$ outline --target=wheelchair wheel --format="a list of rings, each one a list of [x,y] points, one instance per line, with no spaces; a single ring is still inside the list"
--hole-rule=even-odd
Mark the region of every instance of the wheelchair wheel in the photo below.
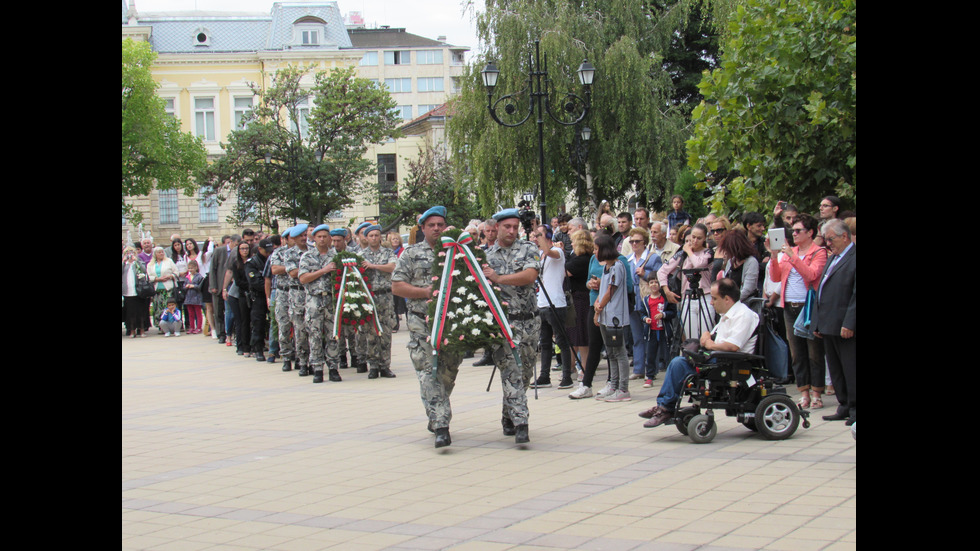
[[[676,422],[676,427],[680,433],[686,436],[688,435],[688,425],[691,419],[696,415],[698,410],[692,407],[687,407],[679,410],[675,416]]]
[[[785,395],[771,395],[764,398],[757,407],[754,420],[758,432],[770,440],[780,440],[788,438],[794,434],[800,422],[800,415],[796,405],[791,398]]]
[[[701,414],[692,417],[687,428],[687,434],[692,441],[699,444],[711,442],[717,433],[717,424],[711,421],[707,415]],[[710,423],[710,428],[707,427]]]

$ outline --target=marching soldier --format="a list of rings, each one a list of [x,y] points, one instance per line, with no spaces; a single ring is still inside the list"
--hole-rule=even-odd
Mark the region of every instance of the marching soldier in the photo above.
[[[391,248],[381,247],[381,227],[377,225],[370,225],[363,230],[368,244],[361,252],[363,259],[362,266],[365,270],[366,280],[370,283],[379,321],[384,331],[378,336],[370,323],[359,327],[358,336],[364,335],[363,351],[370,367],[368,375],[369,380],[380,377],[394,378],[395,374],[390,371],[391,347],[391,331],[396,325],[393,297],[391,293],[391,275],[395,268],[397,258]]]
[[[270,257],[269,263],[271,272],[274,277],[276,292],[276,298],[273,312],[278,328],[279,353],[283,360],[282,371],[287,372],[292,369],[292,364],[295,360],[295,349],[293,339],[291,335],[292,325],[289,314],[289,294],[290,280],[285,267],[285,261],[288,250],[294,246],[295,241],[290,235],[292,228],[288,228],[282,232],[281,236],[283,240],[282,246],[275,249]]]
[[[441,206],[434,206],[421,215],[418,221],[425,239],[407,247],[398,258],[392,277],[392,291],[394,295],[406,298],[408,312],[407,323],[410,333],[410,339],[407,347],[420,384],[420,394],[427,416],[430,430],[436,434],[435,448],[451,445],[449,425],[452,416],[450,398],[463,354],[448,352],[439,352],[437,370],[432,369],[432,344],[427,340],[429,331],[426,324],[427,304],[433,294],[431,273],[436,251],[441,249],[440,237],[446,226],[446,208]]]
[[[305,325],[309,335],[309,366],[314,373],[313,383],[322,383],[324,364],[328,367],[330,380],[336,382],[342,380],[337,370],[336,357],[337,344],[332,334],[333,316],[333,284],[336,265],[332,260],[336,253],[331,246],[331,231],[325,223],[315,227],[313,234],[315,246],[302,255],[298,272],[299,281],[306,287]]]
[[[284,267],[289,278],[288,307],[288,312],[294,335],[293,351],[300,377],[309,375],[308,364],[310,352],[309,343],[309,336],[305,325],[306,293],[305,287],[300,283],[298,274],[301,255],[306,253],[308,249],[306,232],[307,234],[308,224],[298,224],[289,233],[294,242],[294,246],[288,249],[284,256]]]
[[[528,241],[517,239],[521,228],[518,210],[513,208],[500,211],[492,217],[497,221],[498,241],[486,251],[487,263],[483,268],[484,274],[489,281],[500,288],[500,298],[509,304],[507,314],[520,355],[521,365],[519,369],[508,344],[504,343],[494,344],[491,349],[493,361],[500,370],[503,399],[502,427],[504,435],[514,435],[516,443],[529,443],[528,426],[528,412],[526,391],[532,378],[537,358],[537,346],[540,330],[535,285],[541,260],[537,247]]]

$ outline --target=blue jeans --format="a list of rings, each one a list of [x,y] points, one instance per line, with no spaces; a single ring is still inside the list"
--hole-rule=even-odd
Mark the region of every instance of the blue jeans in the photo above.
[[[691,362],[682,356],[677,356],[672,359],[669,364],[665,375],[663,384],[657,398],[657,404],[668,411],[674,411],[675,405],[679,398],[684,380],[689,375],[696,372]]]
[[[224,307],[225,316],[224,325],[225,323],[226,334],[230,339],[232,335],[235,335],[235,319],[234,310],[237,309],[237,298],[233,297],[230,297],[225,300],[225,309]],[[233,308],[229,301],[235,301],[235,307]]]
[[[630,324],[632,339],[633,360],[632,365],[632,374],[644,374],[647,343],[644,339],[649,328],[647,324],[643,322],[644,312],[631,311],[630,316]]]
[[[659,369],[661,350],[667,348],[666,332],[663,330],[650,330],[645,351],[645,378],[650,380],[654,378]]]

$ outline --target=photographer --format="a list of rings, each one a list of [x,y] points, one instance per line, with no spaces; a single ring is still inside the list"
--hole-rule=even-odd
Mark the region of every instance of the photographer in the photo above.
[[[714,311],[710,303],[705,306],[706,312],[702,313],[700,301],[690,301],[684,296],[692,282],[698,285],[706,297],[710,292],[710,281],[707,276],[713,256],[712,251],[705,246],[708,231],[706,226],[700,223],[694,225],[685,235],[683,248],[658,270],[657,277],[666,298],[672,304],[680,304],[677,315],[686,321],[683,330],[685,338],[697,336],[711,327],[705,327],[701,319],[714,320]]]
[[[542,224],[533,231],[531,235],[538,247],[542,262],[539,288],[537,292],[537,303],[541,324],[540,336],[541,366],[540,375],[532,386],[538,388],[551,388],[550,369],[555,338],[560,350],[562,368],[562,378],[558,388],[563,389],[571,388],[573,384],[571,377],[571,353],[563,322],[567,306],[563,286],[565,279],[565,256],[562,248],[554,243],[552,230],[547,224]]]

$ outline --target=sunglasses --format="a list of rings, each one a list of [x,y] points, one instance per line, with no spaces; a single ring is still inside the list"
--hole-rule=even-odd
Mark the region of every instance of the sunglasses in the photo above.
[[[724,228],[717,228],[719,229],[714,229],[710,230],[712,234],[718,234],[722,233],[726,231]]]
[[[634,240],[632,239],[628,241],[633,244],[640,244],[644,242],[641,240]]]
[[[809,231],[805,229],[793,229],[792,232],[794,234],[801,233],[807,231]]]

